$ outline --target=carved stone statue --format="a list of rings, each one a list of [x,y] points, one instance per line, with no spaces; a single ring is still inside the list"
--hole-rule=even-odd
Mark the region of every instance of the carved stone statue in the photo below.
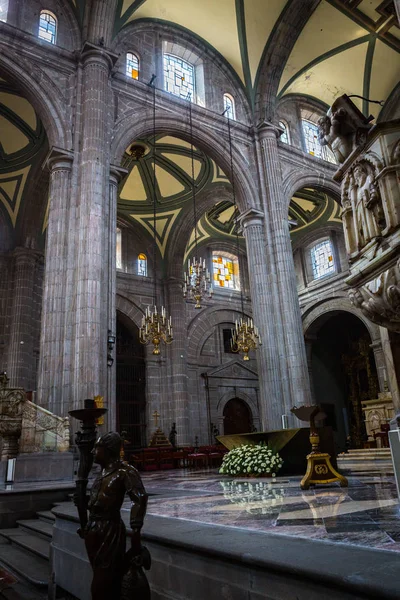
[[[354,180],[356,189],[354,201],[355,207],[355,215],[357,230],[358,250],[362,249],[367,243],[381,234],[381,230],[385,227],[385,222],[379,190],[373,182],[366,166],[362,163],[357,163],[353,171]]]
[[[93,484],[88,504],[89,516],[85,529],[79,532],[84,539],[90,563],[93,570],[92,590],[92,600],[129,600],[150,600],[150,589],[142,568],[150,568],[150,556],[147,550],[142,548],[140,534],[147,507],[147,495],[138,472],[133,466],[120,460],[120,453],[122,442],[120,435],[116,433],[107,433],[98,439],[93,450],[94,461],[101,466],[102,471]],[[130,516],[130,524],[132,531],[131,548],[126,554],[126,529],[121,517],[120,511],[126,492],[132,501]]]
[[[318,120],[319,130],[319,142],[322,146],[327,145],[332,151],[339,164],[343,164],[353,150],[365,139],[367,133],[370,128],[369,122],[371,117],[366,118],[358,109],[354,103],[349,99],[347,95],[343,95],[336,100],[325,115]]]

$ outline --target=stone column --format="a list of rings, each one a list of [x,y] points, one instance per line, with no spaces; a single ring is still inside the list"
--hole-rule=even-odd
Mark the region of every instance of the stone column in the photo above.
[[[277,139],[280,131],[271,124],[263,122],[259,128],[259,135],[261,146],[261,161],[262,173],[265,179],[265,194],[263,198],[267,244],[271,246],[273,261],[275,265],[275,278],[279,307],[276,313],[279,317],[285,348],[285,355],[284,359],[287,369],[289,388],[289,396],[285,401],[286,410],[295,405],[309,404],[311,399],[307,362],[301,316],[297,289],[295,272],[288,220],[288,203],[282,191],[283,185]]]
[[[109,112],[112,101],[111,91],[109,81],[111,69],[117,57],[100,47],[86,43],[82,53],[83,76],[81,149],[80,162],[80,193],[78,199],[76,223],[75,287],[76,303],[73,326],[75,336],[73,363],[73,376],[74,382],[72,397],[74,407],[80,407],[84,398],[92,398],[97,395],[107,396],[107,339],[109,323],[108,312],[110,277],[107,258],[108,252],[108,206],[110,190],[109,177],[109,137],[111,116]]]
[[[68,266],[67,255],[68,239],[71,234],[69,226],[69,218],[71,187],[71,174],[73,155],[53,148],[46,163],[50,170],[49,204],[48,221],[46,236],[46,248],[41,327],[40,354],[38,381],[38,403],[56,414],[65,415],[69,411],[70,389],[68,384],[71,346],[70,336],[65,335],[71,324],[69,319],[70,315],[66,314],[66,281]]]
[[[281,364],[281,352],[279,346],[279,338],[276,328],[278,322],[274,315],[276,310],[266,257],[266,245],[263,212],[251,210],[243,214],[241,218],[247,249],[250,290],[254,321],[260,332],[262,344],[256,352],[260,390],[260,406],[262,429],[267,430],[278,429],[282,427],[282,414],[286,414],[285,400],[282,385]]]
[[[8,353],[8,373],[11,387],[27,388],[31,379],[30,375],[34,365],[32,330],[32,305],[34,301],[34,284],[35,268],[38,257],[37,253],[27,248],[16,248],[13,254],[14,260],[14,277],[12,315],[12,320]]]
[[[312,359],[312,355],[313,343],[317,340],[317,336],[308,334],[305,339],[305,344],[308,370],[310,386],[311,399],[314,404],[316,402],[314,384],[313,380]]]
[[[388,330],[383,327],[379,327],[380,331],[382,347],[386,369],[386,379],[389,390],[391,393],[394,407],[395,415],[400,415],[400,397],[398,381],[397,380],[396,369]]]
[[[185,302],[182,293],[182,281],[175,277],[171,277],[168,281],[168,310],[172,320],[174,340],[169,349],[170,386],[168,391],[172,396],[173,402],[171,408],[171,412],[176,423],[177,435],[177,446],[189,445],[193,443],[190,430],[190,417],[188,393],[187,380],[187,341],[186,308]]]
[[[116,336],[116,243],[118,182],[129,172],[127,170],[113,165],[110,170],[109,185],[109,202],[107,208],[108,215],[106,236],[108,237],[108,258],[107,262],[108,278],[108,288],[107,311],[108,330],[112,336]],[[116,347],[115,344],[113,350],[107,352],[113,360],[112,366],[107,365],[107,389],[105,403],[109,410],[107,417],[108,428],[114,432],[116,429],[116,362],[115,351]]]

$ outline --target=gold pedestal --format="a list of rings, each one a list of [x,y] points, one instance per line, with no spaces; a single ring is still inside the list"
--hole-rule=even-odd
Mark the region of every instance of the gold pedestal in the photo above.
[[[348,487],[348,480],[342,475],[337,472],[331,464],[329,453],[321,453],[319,447],[320,437],[314,421],[323,419],[327,417],[320,409],[319,405],[305,405],[299,408],[295,407],[290,411],[302,420],[309,420],[310,424],[310,441],[312,449],[311,453],[307,455],[307,471],[300,484],[301,489],[306,490],[312,485],[332,483],[338,481],[342,487]]]
[[[330,454],[317,452],[307,455],[307,471],[300,484],[301,489],[305,490],[309,489],[310,485],[317,484],[323,484],[332,483],[338,481],[342,487],[348,487],[348,482],[346,478],[335,470],[330,461]]]

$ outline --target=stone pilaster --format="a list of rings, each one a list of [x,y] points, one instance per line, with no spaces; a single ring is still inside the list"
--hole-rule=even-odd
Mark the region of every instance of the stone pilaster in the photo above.
[[[107,379],[107,348],[109,289],[110,285],[108,263],[104,258],[109,252],[107,231],[109,226],[108,218],[109,214],[108,206],[110,190],[109,177],[109,108],[111,104],[110,73],[116,57],[102,48],[86,43],[82,55],[83,80],[82,101],[82,121],[80,165],[80,191],[77,208],[76,228],[75,289],[76,301],[73,324],[75,336],[73,370],[74,389],[72,397],[74,407],[80,407],[84,398],[92,398],[97,395],[106,396],[108,390]]]
[[[275,264],[275,277],[279,307],[277,312],[282,330],[285,349],[285,355],[283,359],[287,368],[289,394],[285,400],[285,411],[295,405],[309,404],[311,399],[307,362],[301,316],[297,289],[295,272],[288,220],[288,203],[282,192],[282,179],[277,141],[279,130],[269,123],[263,123],[259,129],[261,148],[261,154],[262,172],[265,179],[265,198],[263,198],[267,244],[271,246],[273,259]]]
[[[38,376],[38,403],[56,414],[63,415],[68,414],[70,398],[69,376],[71,344],[71,336],[67,334],[71,327],[71,315],[66,314],[66,281],[68,265],[67,260],[68,237],[72,234],[69,230],[69,218],[71,187],[71,173],[73,158],[71,154],[54,148],[50,153],[46,163],[50,171],[49,205],[46,241],[45,270],[42,309],[39,371]]]
[[[262,425],[263,430],[281,428],[282,416],[285,412],[285,401],[282,387],[281,368],[281,354],[279,346],[279,337],[276,330],[277,320],[273,317],[275,310],[273,292],[268,271],[268,262],[266,258],[266,245],[264,225],[264,216],[260,211],[250,210],[242,215],[241,220],[247,248],[250,290],[252,301],[253,318],[260,332],[262,344],[256,352],[260,390],[260,406]]]
[[[172,403],[170,414],[175,416],[172,420],[176,422],[177,434],[177,444],[180,446],[193,444],[193,440],[190,439],[190,416],[188,392],[187,379],[187,331],[185,315],[186,313],[186,307],[182,292],[182,281],[171,277],[168,281],[168,310],[172,320],[174,340],[169,348],[168,358],[169,356],[170,387],[169,392],[172,396]],[[168,423],[169,428],[172,423]]]
[[[107,263],[108,277],[107,320],[108,324],[108,331],[114,336],[116,336],[116,239],[117,217],[118,184],[122,177],[127,174],[127,170],[113,165],[110,170],[109,183],[109,202],[106,208],[108,214],[105,220],[108,222],[106,234],[108,241],[107,245],[108,249]],[[109,409],[108,418],[108,426],[110,430],[116,430],[116,368],[115,351],[116,345],[113,350],[108,352],[114,361],[112,366],[107,365],[107,382],[106,405]]]
[[[11,385],[27,389],[32,379],[31,372],[34,365],[32,330],[32,310],[34,286],[35,269],[38,258],[38,254],[28,248],[16,248],[13,254],[14,262],[14,277],[13,296],[12,321],[8,351],[7,370]]]

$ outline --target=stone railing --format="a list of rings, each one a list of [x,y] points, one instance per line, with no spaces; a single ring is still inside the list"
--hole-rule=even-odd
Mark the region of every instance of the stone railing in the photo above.
[[[1,450],[0,454],[1,460],[5,460],[16,457],[19,453],[32,453],[52,451],[59,452],[65,452],[69,450],[69,418],[57,416],[28,400],[25,391],[21,388],[8,388],[9,381],[5,372],[0,377],[0,434]]]

